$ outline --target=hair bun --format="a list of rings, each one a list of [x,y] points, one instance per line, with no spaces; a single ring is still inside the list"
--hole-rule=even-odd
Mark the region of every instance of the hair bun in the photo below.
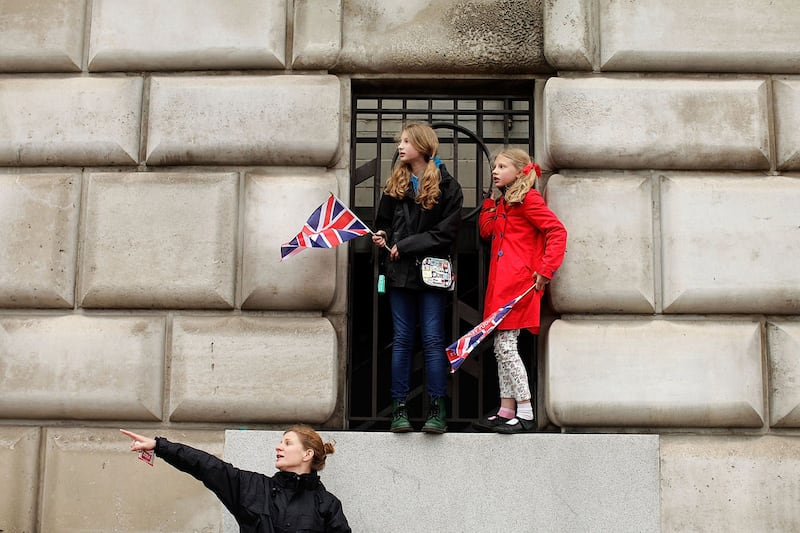
[[[328,442],[323,443],[323,448],[326,455],[334,454],[335,450],[334,443]]]

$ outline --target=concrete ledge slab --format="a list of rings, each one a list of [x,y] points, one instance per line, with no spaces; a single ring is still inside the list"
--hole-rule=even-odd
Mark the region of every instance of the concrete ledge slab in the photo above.
[[[797,511],[797,503],[800,490],[800,436],[710,436],[661,436],[661,491],[662,529],[663,533],[708,532],[800,532],[800,515]]]
[[[395,533],[488,531],[507,532],[538,531],[576,532],[603,531],[647,533],[659,531],[659,448],[657,435],[576,435],[538,434],[507,436],[492,434],[449,434],[441,435],[341,432],[321,432],[324,441],[336,441],[336,453],[329,457],[321,477],[326,487],[342,500],[344,510],[353,531]],[[224,459],[239,467],[272,475],[274,468],[274,449],[283,432],[263,431],[226,431]],[[225,533],[239,531],[231,515],[224,516]]]
[[[554,321],[548,332],[545,377],[547,412],[550,419],[561,427],[762,427],[765,421],[761,328],[757,321],[632,320],[628,319],[562,319]]]
[[[115,429],[102,428],[60,429],[47,429],[39,531],[56,532],[200,532],[221,531],[223,506],[203,484],[156,458],[152,467],[139,460],[129,449],[130,439]],[[177,442],[183,442],[220,456],[223,448],[223,433],[219,431],[188,431],[143,429],[133,426],[126,429],[149,436],[159,435]]]

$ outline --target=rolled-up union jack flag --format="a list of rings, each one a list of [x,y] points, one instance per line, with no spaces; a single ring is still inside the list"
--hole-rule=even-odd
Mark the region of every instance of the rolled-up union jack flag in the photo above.
[[[290,241],[281,245],[281,261],[286,258],[299,252],[304,248],[332,248],[352,239],[371,232],[364,223],[337,198],[331,193],[330,197],[312,213],[299,233]]]
[[[482,322],[476,326],[455,342],[446,348],[446,353],[451,366],[451,373],[453,373],[459,368],[469,355],[473,349],[491,333],[500,323],[506,315],[510,312],[514,305],[530,292],[535,287],[532,284],[527,290],[509,302],[498,309]]]

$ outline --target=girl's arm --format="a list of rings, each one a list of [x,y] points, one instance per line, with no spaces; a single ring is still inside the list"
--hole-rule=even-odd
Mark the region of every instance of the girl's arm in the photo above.
[[[242,523],[246,523],[248,518],[242,504],[240,487],[252,486],[254,477],[263,475],[238,469],[216,457],[206,452],[181,443],[173,443],[162,437],[151,439],[128,431],[119,430],[132,439],[131,451],[155,450],[156,455],[175,468],[191,475],[200,481],[215,494],[227,509]]]
[[[566,249],[567,231],[556,215],[549,209],[538,191],[533,189],[527,193],[524,201],[525,215],[545,236],[545,245],[544,254],[540,261],[537,273],[547,278],[552,279],[563,260]]]
[[[480,237],[485,240],[489,240],[493,233],[495,220],[496,220],[496,201],[490,197],[484,199],[479,216],[478,225]]]

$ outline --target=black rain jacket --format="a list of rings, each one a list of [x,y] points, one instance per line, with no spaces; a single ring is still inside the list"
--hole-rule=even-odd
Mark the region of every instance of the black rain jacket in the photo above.
[[[376,231],[384,230],[387,236],[386,241],[389,248],[396,244],[399,255],[398,261],[390,261],[386,253],[385,272],[387,286],[419,290],[428,288],[420,279],[418,261],[427,256],[448,258],[454,253],[458,231],[460,226],[463,195],[460,185],[448,172],[443,164],[438,167],[441,175],[440,194],[437,204],[429,210],[425,210],[416,202],[411,184],[404,199],[398,199],[383,193],[380,201],[376,218]],[[408,209],[409,218],[405,213],[404,204]]]
[[[204,451],[179,443],[174,443],[157,436],[155,454],[176,468],[191,475],[200,481],[215,494],[236,519],[242,533],[338,532],[347,533],[352,532],[343,513],[341,502],[325,489],[316,472],[300,475],[288,472],[278,472],[272,477],[259,473],[239,469]]]

